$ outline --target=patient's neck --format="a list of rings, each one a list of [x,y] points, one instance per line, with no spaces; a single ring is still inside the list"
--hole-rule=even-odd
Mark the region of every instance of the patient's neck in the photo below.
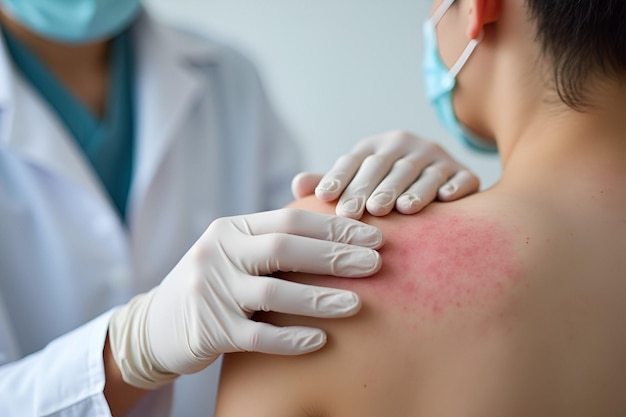
[[[566,177],[573,187],[578,179],[588,175],[601,177],[607,180],[623,181],[626,177],[626,87],[593,100],[594,105],[584,111],[577,111],[564,105],[552,107],[547,102],[537,106],[534,110],[526,109],[522,117],[517,117],[516,125],[502,127],[498,135],[498,144],[502,152],[503,170],[502,181],[536,181],[548,186],[552,184],[563,186]]]
[[[615,94],[585,112],[576,111],[570,108],[556,110],[544,109],[533,113],[528,117],[523,119],[523,128],[503,130],[498,137],[498,144],[503,151],[503,173],[498,186],[506,185],[521,189],[531,190],[535,193],[558,198],[582,198],[593,189],[603,186],[612,187],[614,197],[626,205],[626,190],[622,185],[626,179],[626,115],[623,110],[626,106],[626,94]]]

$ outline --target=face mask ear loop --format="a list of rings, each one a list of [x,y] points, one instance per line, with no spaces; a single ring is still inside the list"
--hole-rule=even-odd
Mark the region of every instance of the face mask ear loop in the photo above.
[[[456,0],[444,0],[440,6],[437,9],[433,15],[430,19],[435,27],[440,21],[445,14],[451,6]]]
[[[470,41],[461,55],[449,71],[449,75],[454,78],[456,78],[461,69],[462,69],[475,49],[482,40],[484,35],[484,30],[482,30],[478,38],[470,40]]]
[[[484,34],[484,30],[482,30],[478,38],[470,41],[461,55],[449,71],[449,75],[453,78],[456,78],[461,69],[462,69],[477,46],[482,41]],[[444,0],[440,6],[437,9],[432,17],[430,19],[434,29],[456,0]]]

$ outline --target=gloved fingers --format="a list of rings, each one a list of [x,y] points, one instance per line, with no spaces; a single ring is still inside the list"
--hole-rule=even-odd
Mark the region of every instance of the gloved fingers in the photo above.
[[[438,189],[438,198],[439,200],[448,202],[457,200],[478,191],[480,187],[480,181],[478,177],[466,169],[461,169],[441,187]]]
[[[356,219],[360,219],[365,209],[366,202],[374,190],[388,174],[397,158],[391,154],[373,154],[364,159],[359,170],[341,195],[336,208],[336,214],[340,216]]]
[[[286,355],[298,355],[313,352],[323,347],[326,342],[326,335],[322,330],[299,326],[279,327],[264,323],[256,322],[248,320],[242,324],[236,335],[233,337],[238,349],[250,352],[257,352],[269,354]]]
[[[339,197],[357,172],[363,161],[369,153],[361,152],[350,153],[339,158],[329,172],[324,175],[315,189],[315,193],[318,199],[325,201],[333,201],[339,198]]]
[[[294,177],[291,184],[291,188],[292,194],[295,199],[299,199],[307,196],[315,194],[315,189],[320,182],[323,177],[323,174],[319,174],[307,172],[301,172]]]
[[[420,155],[413,156],[400,159],[395,162],[390,172],[374,191],[367,201],[366,208],[369,213],[376,216],[383,216],[389,214],[394,207],[397,199],[420,175],[423,170],[431,161]]]
[[[240,260],[242,269],[250,275],[266,275],[277,271],[292,272],[301,272],[319,275],[329,275],[347,277],[363,277],[368,276],[378,271],[381,265],[381,258],[377,251],[363,247],[287,234],[276,233],[256,236],[252,237],[249,247],[245,251],[246,257]]]
[[[419,148],[421,154],[427,154],[431,152],[430,149],[434,144],[405,131],[397,130],[377,135],[371,136],[360,141],[353,149],[353,153],[369,155],[374,154],[395,154],[394,159],[397,159],[408,153],[412,152]]]
[[[339,318],[352,316],[358,312],[361,306],[359,298],[354,292],[302,284],[271,277],[249,277],[237,297],[240,305],[245,311],[270,311],[288,314],[324,318]]]
[[[425,168],[417,181],[408,188],[406,192],[399,197],[396,202],[396,208],[400,213],[407,214],[413,214],[418,212],[434,200],[437,196],[439,188],[448,181],[453,172],[452,168],[448,165],[444,164],[434,164]]]
[[[377,228],[355,220],[338,217],[333,215],[311,212],[298,209],[289,208],[278,210],[222,219],[215,221],[225,223],[226,226],[230,226],[230,222],[241,232],[248,235],[281,234],[288,234],[328,241],[338,242],[372,248],[379,248],[383,242],[382,234]]]
[[[395,131],[371,137],[362,140],[356,145],[351,153],[340,158],[335,165],[324,177],[316,189],[316,196],[323,201],[332,201],[341,197],[342,201],[338,205],[337,214],[348,217],[357,219],[362,216],[367,198],[389,171],[395,162],[417,148],[420,148],[420,155],[429,156],[432,152],[430,143],[405,132]]]

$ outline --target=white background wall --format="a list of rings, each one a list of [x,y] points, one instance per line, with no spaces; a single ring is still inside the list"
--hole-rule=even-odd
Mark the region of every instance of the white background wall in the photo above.
[[[148,0],[146,4],[164,19],[221,37],[246,54],[256,64],[265,83],[272,101],[300,142],[304,151],[306,169],[323,172],[328,169],[339,155],[348,151],[359,138],[394,129],[405,129],[441,143],[456,157],[480,175],[484,186],[491,185],[499,177],[500,167],[496,157],[478,155],[465,149],[447,134],[439,124],[424,95],[420,71],[422,48],[421,26],[428,15],[431,2],[426,0]]]

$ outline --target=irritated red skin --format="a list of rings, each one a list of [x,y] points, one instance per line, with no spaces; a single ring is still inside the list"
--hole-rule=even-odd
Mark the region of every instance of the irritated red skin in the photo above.
[[[366,292],[381,300],[381,305],[395,305],[405,312],[411,314],[428,314],[437,319],[449,309],[470,308],[494,300],[519,281],[521,274],[521,263],[517,261],[519,244],[517,235],[508,227],[488,218],[454,215],[439,212],[419,214],[411,217],[397,215],[380,219],[369,217],[366,222],[380,227],[385,231],[386,245],[379,250],[383,260],[383,266],[380,272],[373,277],[361,279],[343,279],[326,278],[314,281],[318,285],[323,285],[351,290],[361,294]]]
[[[372,280],[371,285],[376,286],[376,293],[382,296],[390,296],[398,300],[408,299],[422,310],[426,310],[436,315],[452,307],[471,306],[502,294],[506,288],[515,283],[519,274],[519,267],[515,264],[517,243],[508,229],[486,218],[462,218],[458,216],[432,216],[426,215],[410,228],[396,229],[394,239],[382,252],[384,263],[389,270],[386,274],[388,279]]]

